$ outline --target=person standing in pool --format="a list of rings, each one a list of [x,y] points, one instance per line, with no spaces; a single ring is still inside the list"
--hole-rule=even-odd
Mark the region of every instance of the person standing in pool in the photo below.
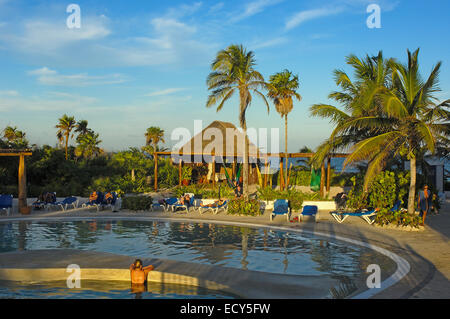
[[[154,265],[148,265],[150,266],[143,267],[142,261],[140,259],[136,259],[134,263],[130,265],[130,269],[131,281],[132,285],[135,284],[145,284],[147,281],[147,277],[149,272],[154,269]]]

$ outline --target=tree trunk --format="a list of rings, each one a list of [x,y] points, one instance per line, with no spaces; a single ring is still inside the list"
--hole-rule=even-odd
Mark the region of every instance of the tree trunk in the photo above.
[[[69,135],[66,135],[65,151],[65,157],[67,161],[68,159],[68,141]]]
[[[245,114],[247,106],[247,98],[249,93],[244,89],[240,89],[240,110],[239,119],[240,125],[243,131],[244,137],[244,143],[243,166],[242,174],[243,178],[243,195],[245,199],[248,199],[249,192],[248,187],[248,174],[249,172],[248,153],[247,126],[246,125]]]
[[[247,131],[246,124],[244,129],[243,127],[244,138],[245,144],[244,148],[243,163],[243,173],[242,171],[243,177],[243,195],[245,199],[248,199],[249,192],[248,187],[249,168],[248,157],[248,146],[247,135]]]
[[[408,213],[412,216],[415,212],[415,202],[416,182],[416,159],[417,158],[413,157],[410,160],[410,185],[409,189],[408,206]]]
[[[287,119],[287,113],[285,116],[285,173],[284,171],[285,176],[284,180],[286,184],[286,190],[287,190],[289,186],[288,183],[288,152],[287,150],[288,146],[287,127],[288,124]]]

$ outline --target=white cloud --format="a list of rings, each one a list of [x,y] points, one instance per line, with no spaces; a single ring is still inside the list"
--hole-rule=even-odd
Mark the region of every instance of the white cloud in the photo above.
[[[3,90],[5,91],[0,91],[0,97],[4,96],[8,97],[12,97],[19,96],[19,92],[14,90]]]
[[[334,7],[330,8],[325,8],[306,10],[298,12],[286,21],[285,26],[285,30],[289,30],[300,25],[301,24],[307,21],[328,16],[334,15],[340,13],[344,10],[343,7]]]
[[[252,50],[257,49],[270,47],[283,44],[287,42],[289,40],[285,37],[277,37],[275,38],[259,42],[249,45],[249,46]]]
[[[196,2],[191,5],[188,5],[184,4],[179,6],[175,8],[170,8],[168,11],[167,16],[175,17],[180,18],[187,15],[191,15],[198,11],[202,6],[202,2]]]
[[[244,11],[240,14],[231,19],[234,22],[236,22],[252,16],[259,13],[263,11],[268,7],[275,5],[285,0],[257,0],[247,4]]]
[[[46,67],[38,69],[28,72],[29,75],[36,76],[38,81],[40,84],[58,86],[74,86],[78,87],[83,86],[101,85],[122,83],[126,81],[125,77],[120,74],[114,74],[98,76],[89,75],[86,73],[67,75],[62,75],[57,72]]]
[[[175,93],[186,90],[186,88],[170,88],[162,90],[152,92],[148,94],[145,95],[151,97],[158,96],[163,96]]]
[[[1,33],[0,39],[6,42],[14,48],[30,53],[47,54],[51,55],[59,49],[66,47],[70,45],[79,44],[83,42],[102,39],[109,35],[111,32],[106,26],[107,19],[99,17],[87,18],[83,19],[83,27],[79,29],[69,29],[65,24],[60,21],[54,22],[39,20],[25,21],[22,32],[18,34],[9,33]]]
[[[213,13],[218,11],[222,9],[224,7],[224,3],[222,2],[220,2],[216,4],[211,7],[210,6],[209,13]]]

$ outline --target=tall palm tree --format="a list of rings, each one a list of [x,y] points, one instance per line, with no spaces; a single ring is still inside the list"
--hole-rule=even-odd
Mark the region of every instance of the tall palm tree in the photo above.
[[[406,155],[410,162],[410,182],[408,202],[408,213],[413,214],[415,210],[414,206],[416,183],[416,158],[422,152],[427,151],[433,154],[436,148],[436,143],[438,139],[449,137],[449,115],[450,99],[438,104],[433,94],[439,90],[438,83],[438,77],[441,61],[434,67],[426,81],[423,81],[419,73],[418,57],[419,49],[412,53],[407,49],[408,63],[404,64],[396,63],[393,67],[393,73],[392,77],[393,89],[380,90],[375,97],[382,101],[382,111],[373,117],[362,119],[358,124],[364,127],[372,127],[382,122],[389,123],[385,130],[363,140],[354,145],[352,154],[346,160],[344,165],[364,159],[369,159],[369,164],[365,180],[365,185],[371,182],[376,173],[380,171],[385,161],[391,157]]]
[[[350,77],[342,70],[334,70],[335,83],[343,90],[332,92],[329,97],[342,105],[344,110],[332,105],[326,104],[315,104],[310,109],[311,115],[320,117],[329,118],[331,123],[335,124],[335,128],[329,138],[322,143],[317,149],[311,161],[314,168],[319,168],[323,162],[325,158],[338,151],[346,151],[355,144],[365,139],[389,130],[390,121],[376,116],[383,110],[383,102],[376,94],[382,90],[388,90],[392,88],[392,71],[393,67],[396,62],[394,59],[384,59],[381,50],[376,57],[367,55],[363,60],[354,55],[350,55],[346,58],[346,62],[352,67],[355,79],[352,81]],[[365,184],[365,190],[367,191],[368,184]],[[364,123],[371,123],[371,125],[364,125]]]
[[[69,116],[65,114],[59,119],[59,123],[55,126],[58,130],[57,135],[58,139],[64,137],[65,141],[65,155],[66,161],[68,158],[68,144],[70,135],[72,131],[76,126],[76,122],[73,116],[69,117]]]
[[[165,143],[164,136],[164,130],[163,130],[158,127],[148,127],[146,133],[145,132],[146,142],[146,146],[151,145],[152,143],[153,148],[153,152],[157,152],[157,145],[160,141],[161,142]]]
[[[230,45],[229,47],[218,52],[215,59],[211,65],[212,72],[207,76],[207,84],[208,88],[211,92],[207,99],[206,106],[209,107],[218,104],[217,112],[221,110],[226,101],[230,99],[236,91],[239,95],[239,123],[245,137],[245,144],[243,158],[243,192],[245,197],[248,198],[248,174],[249,170],[248,161],[249,148],[247,135],[246,112],[252,100],[251,92],[261,97],[265,103],[269,113],[269,105],[264,95],[258,90],[268,88],[262,75],[254,69],[255,63],[254,53],[245,49],[242,45]]]
[[[288,159],[287,155],[288,141],[287,133],[288,121],[288,114],[292,111],[293,107],[293,98],[296,98],[299,102],[303,98],[295,91],[298,89],[299,85],[298,75],[293,75],[289,70],[285,70],[270,76],[269,83],[269,90],[267,95],[273,102],[275,106],[277,111],[285,121],[285,173],[285,178],[284,176],[285,183],[287,182],[288,168]]]
[[[91,159],[96,156],[100,155],[104,151],[98,146],[102,142],[99,138],[99,134],[92,131],[88,131],[88,132],[84,134],[79,136],[78,140],[78,144],[75,150],[75,155],[78,157],[82,157],[87,159]]]

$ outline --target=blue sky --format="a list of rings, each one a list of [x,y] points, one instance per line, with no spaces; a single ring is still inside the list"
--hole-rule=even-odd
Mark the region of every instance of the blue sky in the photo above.
[[[326,120],[309,117],[308,107],[316,103],[331,103],[326,96],[336,88],[331,73],[337,68],[349,71],[344,58],[351,53],[361,56],[374,55],[381,49],[385,57],[394,57],[406,61],[406,49],[414,50],[420,46],[421,73],[426,77],[435,63],[442,61],[439,99],[450,98],[450,44],[448,40],[450,2],[445,0],[418,1],[414,0],[381,1],[359,0],[306,1],[294,0],[206,1],[47,1],[0,0],[0,129],[11,124],[26,132],[31,143],[56,145],[56,120],[65,113],[88,121],[91,128],[100,133],[103,149],[116,151],[145,144],[144,134],[147,127],[158,126],[165,130],[167,147],[176,143],[170,139],[170,132],[177,127],[185,127],[193,131],[193,120],[202,120],[205,126],[215,119],[238,124],[238,100],[232,98],[218,114],[214,108],[206,108],[207,88],[205,82],[216,53],[231,44],[241,44],[255,53],[258,69],[267,80],[270,75],[286,68],[299,75],[302,101],[296,103],[289,117],[289,151],[294,152],[304,145],[315,147],[330,135],[331,126]],[[247,126],[257,128],[281,128],[279,140],[283,140],[284,122],[272,106],[269,116],[263,103],[255,97],[247,113]],[[368,4],[377,3],[381,9],[381,29],[369,29],[366,24]],[[72,2],[81,7],[81,29],[68,29],[66,8]]]

